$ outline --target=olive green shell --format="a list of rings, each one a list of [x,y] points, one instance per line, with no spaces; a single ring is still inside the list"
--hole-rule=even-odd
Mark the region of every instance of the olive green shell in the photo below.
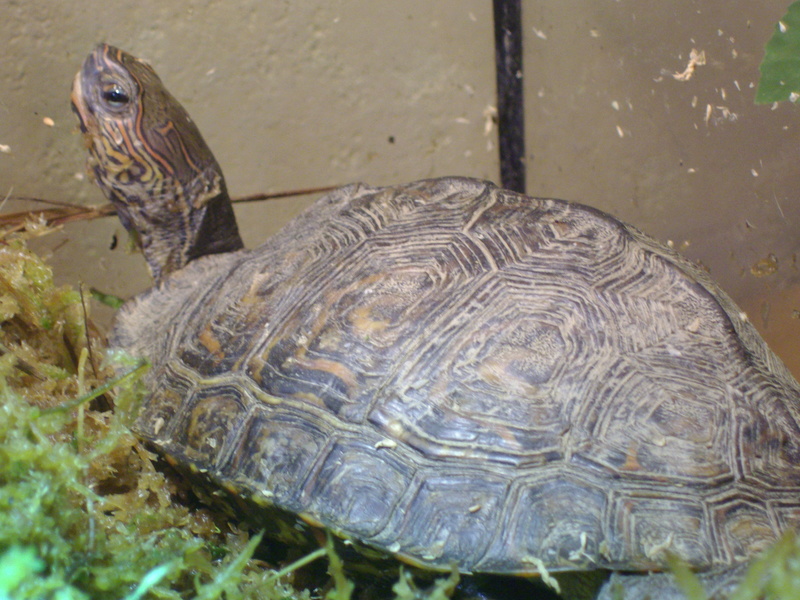
[[[476,180],[447,178],[382,189],[353,184],[323,198],[258,249],[201,258],[125,306],[116,325],[113,343],[152,360],[151,394],[136,423],[137,432],[180,463],[205,471],[212,480],[361,542],[430,568],[507,573],[594,568],[638,570],[661,566],[668,550],[700,568],[723,567],[745,560],[800,520],[800,387],[735,306],[701,270],[633,228],[595,209],[562,201],[524,197]]]

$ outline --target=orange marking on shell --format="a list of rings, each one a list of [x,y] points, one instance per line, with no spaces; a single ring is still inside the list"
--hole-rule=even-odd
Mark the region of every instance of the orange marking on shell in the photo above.
[[[198,340],[216,359],[221,359],[225,356],[220,343],[211,330],[209,325],[198,334]]]
[[[344,382],[347,387],[351,390],[357,386],[357,380],[355,375],[352,371],[342,364],[328,359],[309,359],[305,357],[295,359],[295,364],[308,369],[331,373],[339,379]]]
[[[350,317],[351,323],[358,331],[364,337],[375,334],[380,333],[389,327],[389,322],[372,318],[371,313],[372,311],[370,306],[362,306],[353,311]]]
[[[317,338],[321,332],[329,323],[328,319],[331,312],[336,310],[335,308],[339,301],[354,290],[365,289],[375,282],[384,278],[384,274],[377,273],[363,278],[354,282],[348,287],[334,289],[327,294],[324,302],[317,318],[314,322],[310,331],[309,338]],[[369,312],[372,307],[368,306],[363,309]],[[365,317],[373,321],[368,315]],[[356,312],[361,309],[356,309]]]
[[[320,529],[324,529],[325,527],[319,520],[312,516],[307,513],[298,513],[298,517],[304,522],[312,527]],[[321,541],[324,546],[325,541],[324,534]]]
[[[638,459],[638,443],[633,441],[627,452],[625,461],[619,470],[633,472],[641,471],[643,468]]]

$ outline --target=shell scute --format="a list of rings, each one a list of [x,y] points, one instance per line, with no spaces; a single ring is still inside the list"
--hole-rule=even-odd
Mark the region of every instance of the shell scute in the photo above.
[[[241,389],[234,385],[205,385],[184,399],[171,436],[170,444],[174,449],[173,454],[180,452],[184,460],[197,465],[202,468],[215,468],[219,463],[226,450],[231,433],[238,432],[246,416],[247,402]]]
[[[376,451],[375,445],[359,439],[342,439],[333,443],[313,477],[308,480],[304,493],[310,511],[326,523],[345,524],[349,531],[361,539],[371,538],[380,534],[387,525],[391,515],[399,508],[413,476],[414,468],[407,459],[387,450]]]
[[[232,448],[229,459],[220,469],[221,478],[237,481],[245,488],[273,500],[277,498],[282,508],[294,512],[300,512],[303,487],[325,447],[329,432],[322,423],[315,423],[305,416],[283,406],[267,407],[262,405],[254,407],[240,435],[231,440]]]
[[[485,553],[491,540],[487,533],[496,531],[501,519],[508,485],[504,478],[482,471],[475,473],[441,464],[420,472],[410,487],[410,492],[401,510],[394,512],[385,533],[376,539],[395,539],[399,545],[402,553],[418,557],[423,564],[438,566],[458,563],[466,560],[475,566]]]

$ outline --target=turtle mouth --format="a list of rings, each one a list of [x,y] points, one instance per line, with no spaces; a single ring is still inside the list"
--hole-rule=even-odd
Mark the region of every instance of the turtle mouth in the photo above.
[[[76,75],[73,81],[72,89],[70,98],[73,111],[77,116],[82,133],[87,134],[88,130],[87,124],[88,122],[88,111],[83,97],[82,82],[82,69]]]
[[[84,146],[89,152],[87,160],[87,169],[91,174],[97,161],[95,145],[98,137],[98,125],[95,117],[87,105],[84,94],[82,71],[78,71],[74,79],[70,98],[72,110],[77,117],[79,128],[81,132]]]
[[[86,58],[74,78],[70,98],[73,112],[77,115],[82,133],[94,136],[98,133],[98,115],[93,94],[97,85],[98,76],[102,71],[101,67],[104,53],[108,51],[110,47],[102,43],[96,47]]]

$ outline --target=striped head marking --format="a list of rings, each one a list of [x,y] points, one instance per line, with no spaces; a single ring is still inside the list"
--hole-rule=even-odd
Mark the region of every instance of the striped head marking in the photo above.
[[[154,277],[158,281],[164,275],[181,267],[198,256],[238,249],[241,245],[221,170],[193,121],[180,104],[166,89],[155,71],[145,62],[109,45],[101,44],[90,53],[74,80],[71,99],[89,152],[88,169],[117,210],[123,225],[137,236]],[[216,231],[209,231],[212,222]]]

